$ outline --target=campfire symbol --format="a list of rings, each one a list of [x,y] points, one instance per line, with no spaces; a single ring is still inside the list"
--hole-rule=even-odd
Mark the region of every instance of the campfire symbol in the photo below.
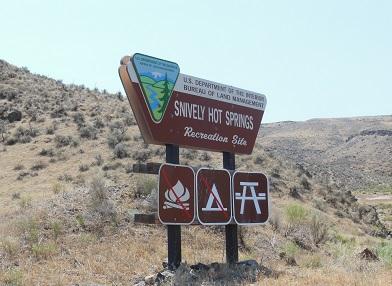
[[[166,200],[163,207],[164,209],[171,208],[176,208],[180,209],[189,210],[189,203],[186,202],[190,199],[190,193],[188,189],[178,180],[175,186],[172,187],[165,191],[165,196]]]

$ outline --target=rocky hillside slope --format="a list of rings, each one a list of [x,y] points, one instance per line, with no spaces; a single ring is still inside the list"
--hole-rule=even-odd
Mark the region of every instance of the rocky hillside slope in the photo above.
[[[335,181],[339,186],[353,191],[379,188],[384,189],[392,185],[392,115],[386,116],[328,119],[314,119],[303,122],[283,122],[268,124],[264,124],[260,132],[261,144],[269,151],[281,158],[285,158],[302,166],[309,170],[312,174],[322,178],[326,181]]]
[[[159,225],[147,226],[133,223],[133,213],[155,212],[157,176],[134,173],[132,168],[135,163],[164,162],[164,147],[148,145],[143,142],[127,101],[120,95],[73,85],[65,85],[60,81],[31,73],[25,68],[19,68],[0,60],[0,283],[7,285],[129,285],[141,281],[144,276],[158,271],[166,257],[165,228]],[[326,133],[320,132],[320,137],[326,138],[323,148],[319,146],[319,138],[314,138],[315,129],[306,126],[309,122],[263,124],[253,155],[236,157],[237,168],[241,170],[258,170],[267,173],[270,178],[273,212],[269,223],[264,226],[240,229],[240,259],[255,258],[261,265],[276,269],[267,284],[282,285],[299,280],[305,285],[322,284],[333,284],[340,279],[346,283],[374,282],[372,276],[376,272],[380,286],[389,279],[392,262],[388,257],[392,247],[387,239],[389,231],[380,219],[377,207],[359,202],[349,188],[340,187],[347,181],[337,180],[340,169],[325,169],[326,162],[317,157],[318,153],[328,152],[327,147],[338,143],[352,144],[362,137],[386,138],[389,133],[370,134],[374,129],[354,128],[343,136],[334,135],[334,128],[325,123]],[[183,258],[190,263],[224,261],[222,240],[224,231],[218,227],[183,227]],[[222,154],[187,149],[180,149],[180,163],[195,166],[222,167]],[[379,257],[370,263],[357,255],[367,246]],[[317,170],[322,170],[331,175],[326,181]],[[378,155],[381,143],[373,145],[369,143]],[[260,272],[255,279],[261,284],[264,278]],[[332,270],[336,273],[336,281],[329,276]],[[210,276],[207,282],[220,283]],[[364,172],[364,178],[373,178],[371,174]],[[376,130],[390,130],[384,125]],[[384,178],[375,177],[377,183]],[[321,120],[317,126],[324,126]]]

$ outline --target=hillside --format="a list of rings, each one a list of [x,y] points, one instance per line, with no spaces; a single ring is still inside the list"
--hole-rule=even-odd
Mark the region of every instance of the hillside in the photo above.
[[[342,187],[354,191],[380,187],[381,190],[387,186],[392,186],[392,115],[385,116],[331,119],[314,119],[303,122],[283,122],[263,125],[260,134],[263,146],[278,156],[284,158],[289,159],[303,166],[314,174],[336,182]]]
[[[161,272],[166,256],[166,231],[164,226],[135,224],[132,217],[136,213],[151,213],[155,211],[157,176],[133,173],[133,163],[164,162],[164,147],[144,144],[128,103],[122,96],[74,85],[65,85],[61,81],[30,73],[26,68],[19,68],[0,60],[0,279],[1,285],[129,285],[150,283],[146,276]],[[367,200],[359,200],[354,196],[362,187],[390,186],[390,163],[386,154],[391,151],[389,132],[392,122],[391,117],[314,120],[303,122],[263,124],[252,155],[236,156],[237,169],[264,171],[270,178],[273,211],[269,223],[264,226],[239,228],[240,260],[254,259],[261,265],[256,276],[230,281],[228,276],[211,273],[193,283],[197,285],[231,284],[235,282],[247,285],[252,282],[258,285],[387,285],[392,279],[392,245],[390,239],[390,201],[369,205]],[[183,285],[190,282],[186,269],[190,264],[224,262],[224,232],[222,227],[189,226],[182,229],[184,267],[166,284]],[[222,167],[222,154],[181,148],[179,162],[193,166]],[[366,248],[377,257],[366,255]],[[365,162],[366,168],[358,167]]]

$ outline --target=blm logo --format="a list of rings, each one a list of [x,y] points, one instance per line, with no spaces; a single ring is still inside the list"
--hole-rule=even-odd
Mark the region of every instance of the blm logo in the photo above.
[[[151,117],[155,123],[159,123],[162,119],[170,99],[180,71],[178,64],[142,54],[135,54],[133,57],[133,65],[138,78],[142,93],[149,110]]]

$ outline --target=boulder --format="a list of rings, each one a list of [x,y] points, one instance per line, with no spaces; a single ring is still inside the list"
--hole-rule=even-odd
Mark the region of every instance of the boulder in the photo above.
[[[377,256],[374,252],[367,248],[365,248],[362,252],[358,254],[360,258],[365,260],[372,261],[377,261],[379,260]]]

